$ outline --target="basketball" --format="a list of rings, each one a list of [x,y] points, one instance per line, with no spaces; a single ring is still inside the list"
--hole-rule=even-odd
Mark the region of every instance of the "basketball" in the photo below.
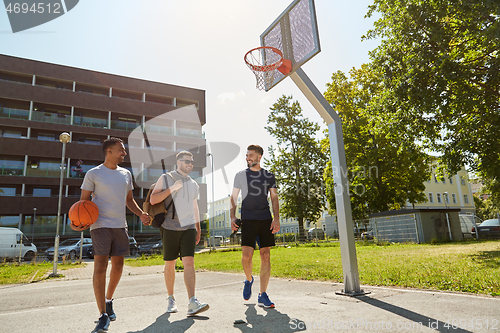
[[[90,225],[96,222],[98,218],[99,214],[99,210],[97,205],[93,202],[88,200],[80,200],[72,205],[69,211],[69,218],[74,225],[77,226],[89,224]]]

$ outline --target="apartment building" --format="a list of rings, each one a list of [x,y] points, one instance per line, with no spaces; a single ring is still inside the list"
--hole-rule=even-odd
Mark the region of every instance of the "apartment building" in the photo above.
[[[76,235],[68,226],[67,213],[71,205],[79,199],[81,183],[87,170],[103,162],[101,143],[111,136],[123,139],[129,154],[122,165],[131,171],[134,177],[134,197],[141,206],[151,183],[155,181],[161,173],[174,169],[176,151],[189,150],[194,154],[195,166],[191,176],[199,181],[203,180],[201,171],[206,165],[205,141],[201,126],[205,124],[205,91],[201,90],[54,64],[9,56],[0,54],[0,226],[19,227],[30,239],[55,235],[61,165],[62,145],[58,136],[63,132],[69,132],[71,139],[66,148],[63,185],[61,237]],[[133,149],[153,152],[159,159],[145,166],[145,171],[138,175],[137,168],[133,168],[130,159],[130,153]],[[138,218],[128,211],[129,234],[134,236],[157,232],[151,228],[142,226]],[[159,123],[149,126],[147,121],[186,106],[196,109],[197,119],[186,117],[174,111]],[[200,184],[200,216],[206,214],[206,184]],[[128,137],[136,128],[145,138],[129,146]]]

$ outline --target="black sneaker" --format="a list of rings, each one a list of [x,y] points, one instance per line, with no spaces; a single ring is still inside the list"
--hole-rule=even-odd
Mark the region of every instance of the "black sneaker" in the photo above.
[[[110,326],[110,321],[109,316],[105,313],[104,313],[98,318],[100,319],[96,322],[97,324],[95,328],[92,332],[93,333],[103,333],[108,332],[109,324]]]
[[[116,319],[116,315],[114,311],[113,310],[113,303],[112,305],[113,300],[113,298],[110,302],[106,301],[106,312],[109,317],[110,321],[115,321]]]

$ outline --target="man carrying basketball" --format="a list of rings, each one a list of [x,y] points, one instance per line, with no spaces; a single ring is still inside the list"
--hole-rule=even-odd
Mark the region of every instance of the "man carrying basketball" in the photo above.
[[[230,217],[232,230],[237,232],[236,217],[236,204],[240,189],[242,193],[241,223],[242,264],[246,278],[244,282],[243,298],[248,301],[251,297],[253,281],[252,270],[253,264],[252,260],[257,236],[259,240],[259,248],[261,260],[260,279],[260,293],[258,297],[258,305],[265,308],[274,308],[274,304],[270,300],[266,292],[269,281],[271,268],[270,257],[270,248],[275,245],[274,234],[280,230],[279,211],[279,202],[274,174],[261,167],[260,163],[263,153],[263,148],[255,144],[247,147],[246,159],[248,168],[236,174],[231,199]],[[273,210],[273,216],[271,216],[268,200],[268,192],[270,194]]]
[[[113,137],[104,141],[102,149],[105,155],[105,160],[103,164],[91,169],[86,173],[81,188],[80,200],[91,200],[99,207],[99,216],[96,222],[90,226],[90,231],[93,245],[94,261],[93,286],[97,305],[101,315],[92,333],[107,332],[110,322],[116,319],[112,304],[114,292],[121,278],[124,262],[124,256],[129,254],[129,242],[126,218],[126,207],[141,218],[142,222],[149,221],[149,215],[141,210],[134,199],[132,194],[133,186],[131,173],[126,169],[117,165],[123,161],[126,154],[125,148],[121,139]],[[111,267],[109,284],[106,291],[106,274],[108,262],[111,256]],[[82,231],[88,229],[89,225],[76,226],[71,223],[71,228],[76,231]]]
[[[209,309],[209,304],[201,303],[195,296],[195,271],[194,262],[195,246],[199,243],[201,235],[199,210],[197,200],[199,193],[199,186],[189,175],[194,165],[193,155],[188,151],[181,151],[176,155],[177,163],[177,169],[170,173],[163,174],[159,179],[150,196],[150,200],[153,205],[165,201],[165,206],[168,210],[160,229],[163,247],[163,254],[165,263],[164,272],[164,277],[168,295],[167,313],[173,313],[178,311],[174,295],[175,269],[176,259],[180,257],[184,267],[184,279],[189,299],[187,316],[198,314]]]

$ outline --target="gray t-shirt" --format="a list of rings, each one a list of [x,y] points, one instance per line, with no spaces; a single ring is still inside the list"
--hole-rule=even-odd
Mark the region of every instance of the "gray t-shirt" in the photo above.
[[[133,182],[131,173],[126,169],[118,166],[117,169],[109,169],[102,164],[91,169],[86,174],[81,189],[93,192],[92,197],[92,201],[99,207],[99,216],[96,222],[91,225],[91,230],[99,228],[127,228],[126,215],[126,199],[128,194],[133,188]]]
[[[183,184],[182,188],[166,198],[164,202],[166,207],[170,206],[165,216],[165,220],[162,224],[163,228],[168,230],[181,231],[189,229],[195,229],[194,202],[195,198],[197,201],[199,194],[199,185],[189,176],[184,176],[176,171],[171,172],[175,178],[174,180],[168,173],[162,175],[159,179],[154,189],[160,189],[164,190],[170,187],[178,180],[182,180]],[[172,217],[173,209],[175,205],[175,212],[174,217]],[[169,204],[173,201],[173,205]]]

